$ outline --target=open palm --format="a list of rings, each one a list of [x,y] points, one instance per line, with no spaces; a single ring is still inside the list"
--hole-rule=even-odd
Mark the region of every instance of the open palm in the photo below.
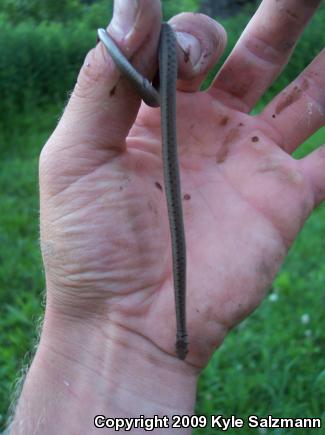
[[[325,56],[323,51],[302,74],[257,117],[247,114],[278,73],[290,54],[290,50],[275,50],[276,41],[261,46],[275,34],[275,25],[282,40],[296,38],[316,6],[300,6],[301,16],[290,29],[284,22],[259,30],[257,25],[266,13],[276,13],[264,2],[208,92],[197,92],[200,81],[181,81],[178,93],[178,137],[188,264],[187,314],[190,343],[188,362],[199,367],[204,366],[215,348],[221,343],[228,330],[251,312],[263,298],[296,235],[316,204],[322,200],[325,190],[324,164],[325,154],[321,149],[299,162],[289,154],[311,134],[324,124],[324,73]],[[123,79],[117,85],[118,73],[100,44],[90,56],[81,73],[76,90],[59,125],[42,152],[40,168],[41,182],[41,223],[42,249],[46,271],[49,305],[71,316],[100,317],[102,321],[130,331],[168,354],[174,354],[175,318],[169,227],[163,187],[160,135],[160,111],[142,106],[133,125],[138,105],[138,98]],[[95,79],[88,70],[99,58],[105,60]],[[206,20],[201,16],[191,18],[184,16],[184,20]],[[158,32],[148,44],[156,46]],[[152,16],[147,12],[143,19],[152,22]],[[159,23],[160,17],[153,8],[152,13]],[[95,84],[95,91],[84,90]],[[106,83],[98,85],[98,76]],[[91,111],[86,105],[92,100]]]

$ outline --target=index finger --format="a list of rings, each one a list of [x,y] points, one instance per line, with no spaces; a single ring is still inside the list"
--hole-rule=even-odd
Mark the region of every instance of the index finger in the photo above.
[[[241,36],[230,55],[218,74],[208,92],[220,101],[234,108],[247,113],[251,110],[286,65],[303,30],[322,0],[263,0],[260,6]]]

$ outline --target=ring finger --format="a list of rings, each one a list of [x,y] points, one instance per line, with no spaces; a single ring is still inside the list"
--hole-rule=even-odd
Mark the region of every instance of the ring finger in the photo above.
[[[310,136],[325,124],[325,50],[324,48],[313,61],[292,83],[270,102],[258,117],[265,121],[275,129],[277,133],[280,133],[281,141],[280,146],[289,153],[291,153]]]

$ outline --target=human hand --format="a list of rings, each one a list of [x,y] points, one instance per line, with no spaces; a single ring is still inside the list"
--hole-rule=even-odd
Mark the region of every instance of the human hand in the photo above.
[[[175,28],[196,36],[201,41],[202,53],[196,68],[188,64],[186,56],[180,56],[180,80],[178,86],[178,136],[188,261],[187,315],[190,344],[186,363],[195,369],[204,367],[229,330],[252,311],[264,297],[292,242],[313,208],[325,197],[324,153],[322,148],[299,162],[289,156],[301,143],[324,124],[324,77],[325,55],[324,50],[301,75],[257,116],[247,115],[284,66],[302,29],[320,2],[296,0],[278,2],[264,1],[208,91],[199,92],[200,84],[224,48],[225,37],[222,29],[205,16],[182,14],[171,21]],[[102,45],[98,44],[88,55],[69,103],[57,128],[42,151],[40,162],[41,238],[48,293],[47,316],[87,320],[110,336],[112,328],[117,341],[122,334],[125,346],[158,358],[174,357],[175,319],[169,229],[162,177],[159,110],[142,105],[139,112],[139,99],[125,79],[121,79],[118,71]],[[108,30],[132,62],[146,76],[153,76],[161,20],[160,2],[142,0],[135,25],[129,21],[125,39],[114,21]],[[116,9],[120,19],[127,14],[125,3]]]

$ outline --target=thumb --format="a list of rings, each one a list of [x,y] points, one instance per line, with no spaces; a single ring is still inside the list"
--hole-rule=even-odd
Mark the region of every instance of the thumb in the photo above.
[[[89,52],[80,71],[77,82],[67,106],[54,135],[64,135],[65,141],[69,140],[69,149],[79,152],[73,145],[84,144],[88,139],[92,146],[123,150],[128,132],[134,122],[141,102],[139,97],[127,79],[123,78],[102,43],[98,43],[96,47]],[[108,27],[108,31],[122,51],[140,73],[147,77],[152,77],[155,69],[157,48],[159,41],[161,18],[161,8],[159,0],[115,0],[113,18]],[[60,146],[60,140],[55,140],[56,146]],[[61,145],[67,150],[66,143]]]

